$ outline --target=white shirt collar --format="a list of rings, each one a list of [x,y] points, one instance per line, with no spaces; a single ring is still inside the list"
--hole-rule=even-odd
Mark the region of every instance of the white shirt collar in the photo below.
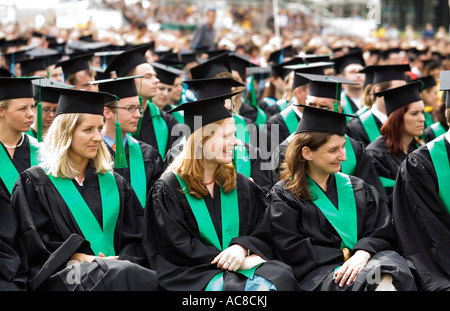
[[[387,118],[388,118],[386,114],[377,109],[377,107],[374,103],[374,105],[372,105],[371,110],[372,114],[378,118],[381,122],[383,125],[386,122]]]

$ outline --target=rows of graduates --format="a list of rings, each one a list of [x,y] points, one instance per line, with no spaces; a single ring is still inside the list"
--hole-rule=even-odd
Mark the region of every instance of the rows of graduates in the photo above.
[[[442,71],[438,81],[431,75],[412,81],[409,64],[387,64],[366,66],[362,51],[357,49],[339,55],[293,55],[289,47],[273,52],[268,67],[259,67],[239,54],[220,51],[160,54],[158,62],[149,62],[146,56],[153,49],[152,43],[117,51],[96,50],[51,62],[48,50],[20,62],[20,77],[5,68],[0,77],[0,150],[1,245],[0,288],[4,290],[307,290],[337,291],[388,290],[450,290],[449,243],[449,200],[444,184],[450,173],[448,125],[446,114],[450,101],[427,95],[450,90],[450,72]],[[49,79],[50,65],[63,71],[61,81]],[[103,67],[95,74],[91,64],[101,62]]]

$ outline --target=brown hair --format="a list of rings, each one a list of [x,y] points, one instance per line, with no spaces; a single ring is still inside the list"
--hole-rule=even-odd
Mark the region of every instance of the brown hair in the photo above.
[[[76,74],[77,73],[72,73],[74,74],[70,74],[67,78],[66,76],[66,81],[68,84],[75,85],[77,83]],[[90,77],[95,77],[96,73],[93,69],[84,69]]]
[[[288,191],[289,190],[302,201],[310,200],[311,193],[306,178],[306,172],[308,164],[307,160],[303,157],[302,152],[303,147],[309,147],[313,152],[326,143],[333,134],[331,133],[306,132],[296,134],[293,139],[289,144],[286,150],[285,159],[283,163],[281,164],[280,179],[287,181],[285,187]]]

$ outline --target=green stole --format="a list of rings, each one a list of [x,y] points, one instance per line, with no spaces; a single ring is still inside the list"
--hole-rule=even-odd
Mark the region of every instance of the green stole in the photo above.
[[[284,99],[279,99],[281,100],[276,101],[276,105],[277,105],[280,111],[280,112],[287,108],[288,106],[288,100]]]
[[[427,112],[425,112],[424,115],[425,119],[424,126],[426,128],[432,125],[434,122],[433,118],[431,114]]]
[[[243,174],[247,177],[251,177],[251,166],[249,156],[244,144],[240,143],[235,146],[234,153],[233,163],[237,171]],[[247,129],[247,125],[243,117],[233,113],[233,117],[237,126],[236,127],[236,135],[237,139],[243,142],[250,144],[250,137],[249,133]]]
[[[83,235],[90,243],[91,248],[96,256],[101,252],[106,256],[115,256],[114,239],[114,233],[120,208],[120,198],[118,188],[114,176],[111,171],[104,174],[97,174],[100,188],[102,208],[103,230],[71,179],[55,177],[52,175],[48,175],[50,179],[67,205]]]
[[[350,100],[345,92],[343,92],[341,98],[341,102],[343,113],[351,115],[355,114],[355,113],[352,108],[350,101]],[[350,117],[346,117],[347,122],[349,121]]]
[[[438,182],[439,192],[439,197],[449,213],[450,213],[450,193],[447,189],[448,182],[450,179],[450,170],[449,157],[445,143],[445,135],[442,135],[437,138],[426,144],[430,153],[431,159],[436,172]]]
[[[348,175],[340,173],[335,173],[336,185],[338,200],[338,208],[336,208],[332,202],[328,198],[320,187],[307,175],[306,179],[310,188],[312,200],[334,228],[342,239],[341,248],[347,248],[351,250],[357,242],[357,219],[356,204],[352,185]]]
[[[446,131],[442,124],[440,122],[436,122],[430,126],[435,135],[436,138],[441,135],[445,133]]]
[[[172,114],[178,122],[178,123],[183,124],[184,122],[184,111],[177,111],[173,113]],[[170,107],[172,109],[176,108],[177,106],[173,104],[171,104]]]
[[[370,141],[373,142],[379,135],[380,137],[380,132],[374,117],[371,111],[369,110],[360,115],[360,120],[368,136]]]
[[[297,117],[296,112],[292,109],[294,109],[294,106],[291,105],[280,113],[288,129],[290,134],[295,133],[297,129],[299,121]]]
[[[200,238],[205,245],[210,245],[215,247],[221,251],[229,247],[229,245],[232,239],[239,236],[239,212],[237,190],[235,189],[228,193],[224,193],[221,187],[220,191],[221,203],[222,235],[222,244],[220,242],[205,202],[203,199],[198,199],[190,194],[186,183],[180,176],[173,171],[184,193],[193,213],[199,228]],[[223,272],[218,272],[210,281],[204,290],[209,291],[215,282],[223,281]],[[259,267],[259,265],[250,269],[237,271],[248,278],[253,278],[255,270]]]
[[[149,108],[149,112],[152,119],[152,122],[157,143],[158,150],[162,158],[164,159],[166,153],[167,143],[169,135],[168,131],[168,127],[164,119],[162,118],[160,109],[155,105],[152,102],[148,101],[147,106]]]
[[[136,194],[142,206],[145,207],[146,200],[147,194],[146,174],[143,155],[138,141],[131,136],[129,133],[127,137],[127,142],[129,150],[129,155],[130,183]]]
[[[346,149],[346,156],[347,160],[342,162],[341,163],[341,172],[348,175],[354,175],[356,168],[357,161],[354,149],[347,135],[345,135],[346,141],[345,147]]]
[[[0,177],[11,195],[14,186],[19,177],[19,173],[12,162],[10,157],[1,145],[0,148],[0,163],[2,163],[2,168],[0,171]],[[30,149],[30,166],[34,166],[39,163],[38,158],[39,145],[38,140],[31,136],[28,136],[28,138]],[[22,138],[25,139],[25,137]]]

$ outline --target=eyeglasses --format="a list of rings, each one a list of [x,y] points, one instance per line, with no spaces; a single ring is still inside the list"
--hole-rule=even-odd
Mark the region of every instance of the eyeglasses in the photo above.
[[[42,107],[42,112],[45,114],[50,114],[52,111],[55,115],[56,114],[57,108],[52,108],[54,109],[47,107],[43,108]]]
[[[127,107],[114,107],[120,109],[125,109],[130,113],[135,113],[135,112],[138,108],[139,113],[142,113],[143,109],[143,107],[139,106],[131,106]]]

